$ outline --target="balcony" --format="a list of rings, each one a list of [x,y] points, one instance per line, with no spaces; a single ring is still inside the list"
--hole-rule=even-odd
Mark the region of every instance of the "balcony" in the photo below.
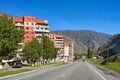
[[[42,34],[35,34],[35,36],[42,36]]]
[[[51,31],[47,30],[36,29],[36,32],[46,32],[47,33]]]
[[[57,45],[54,47],[63,49],[63,46],[61,45]]]
[[[36,27],[39,27],[48,28],[48,26],[40,25],[36,25]]]
[[[15,26],[24,26],[24,24],[22,23],[15,23]]]
[[[56,41],[63,41],[63,38],[61,39],[56,38]]]

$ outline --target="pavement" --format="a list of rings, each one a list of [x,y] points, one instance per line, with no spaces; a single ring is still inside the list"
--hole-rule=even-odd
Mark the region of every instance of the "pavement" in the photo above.
[[[38,68],[33,71],[29,73],[22,74],[8,77],[0,78],[0,80],[120,80],[120,78],[118,75],[117,77],[112,75],[108,74],[105,73],[104,70],[99,69],[93,65],[87,62],[88,61],[82,62],[84,61],[80,61],[78,62],[71,63],[64,65],[60,66],[56,66],[44,67]]]

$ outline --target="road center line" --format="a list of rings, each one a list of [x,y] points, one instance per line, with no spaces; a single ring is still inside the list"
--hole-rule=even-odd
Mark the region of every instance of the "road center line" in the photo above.
[[[91,66],[89,65],[91,64],[86,63],[89,67],[97,73],[103,80],[108,80],[104,77],[96,70]]]

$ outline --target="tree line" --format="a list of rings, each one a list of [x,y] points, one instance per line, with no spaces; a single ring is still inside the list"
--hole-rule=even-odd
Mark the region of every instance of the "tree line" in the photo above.
[[[35,37],[31,42],[25,44],[24,49],[23,47],[23,52],[25,60],[26,60],[30,63],[32,64],[32,62],[35,66],[35,62],[39,62],[44,65],[44,63],[49,63],[50,60],[55,59],[57,54],[56,50],[54,46],[54,44],[46,35],[45,37],[43,33],[42,38],[41,44]]]

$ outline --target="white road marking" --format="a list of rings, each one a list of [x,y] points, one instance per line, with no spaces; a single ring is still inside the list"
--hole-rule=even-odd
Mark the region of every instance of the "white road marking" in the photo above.
[[[87,63],[86,63],[89,67],[97,73],[103,80],[108,80],[103,76],[96,70]]]

